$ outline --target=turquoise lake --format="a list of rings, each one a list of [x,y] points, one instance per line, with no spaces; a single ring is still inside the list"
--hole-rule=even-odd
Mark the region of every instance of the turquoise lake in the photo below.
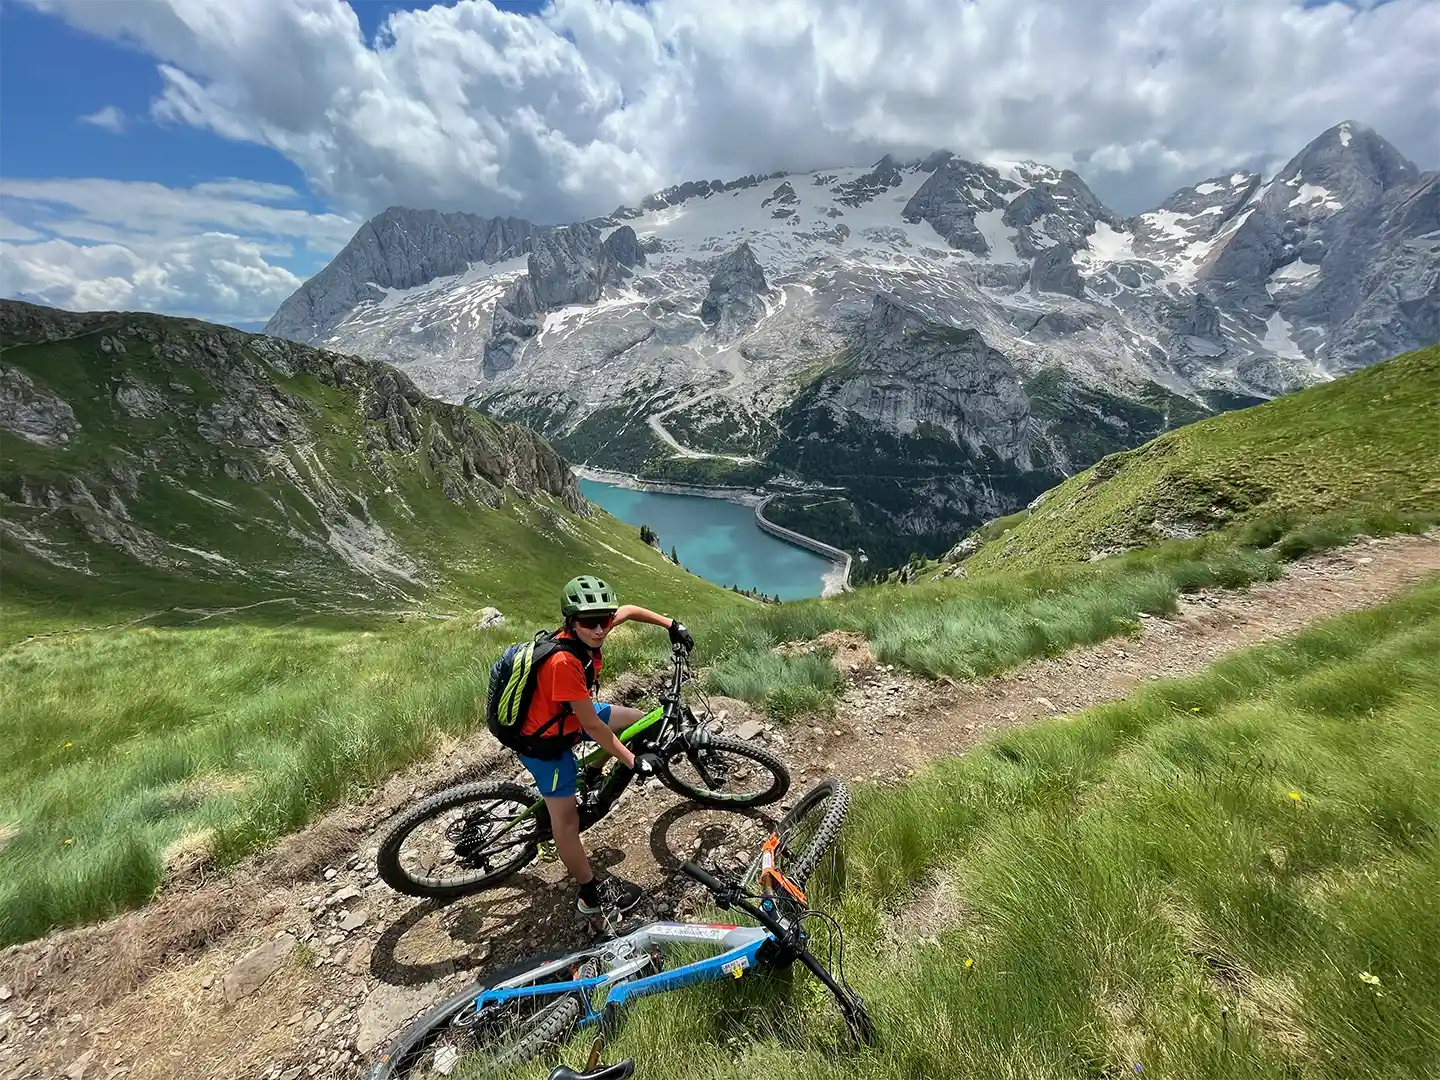
[[[827,559],[767,534],[755,524],[753,508],[726,500],[635,490],[581,478],[579,482],[583,496],[616,517],[638,528],[644,523],[656,533],[666,554],[674,547],[683,567],[718,585],[753,589],[786,600],[820,596],[823,586],[822,577],[832,566]]]

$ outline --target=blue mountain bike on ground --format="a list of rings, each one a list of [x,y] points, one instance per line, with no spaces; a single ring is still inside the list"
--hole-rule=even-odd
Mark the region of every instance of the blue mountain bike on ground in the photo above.
[[[367,1074],[367,1080],[442,1075],[453,1077],[499,1076],[551,1052],[578,1031],[592,1027],[602,1036],[617,1025],[622,1008],[644,996],[801,963],[833,993],[854,1039],[869,1045],[875,1033],[860,997],[845,983],[842,936],[832,917],[808,908],[802,888],[838,838],[850,800],[841,780],[830,776],[811,789],[780,821],[739,881],[724,881],[690,861],[680,869],[709,890],[722,909],[736,908],[759,925],[654,922],[577,952],[535,958],[467,987],[416,1021],[383,1052]],[[634,1071],[633,1061],[627,1060],[580,1074],[559,1065],[550,1080],[622,1080]],[[838,945],[834,974],[812,954],[806,924],[815,919],[827,924],[832,951]],[[710,955],[668,966],[677,946],[689,956],[708,950]]]

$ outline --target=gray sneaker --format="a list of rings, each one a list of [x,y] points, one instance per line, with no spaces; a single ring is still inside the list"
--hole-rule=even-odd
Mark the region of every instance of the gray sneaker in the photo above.
[[[600,900],[599,906],[593,906],[577,896],[576,909],[582,916],[591,917],[605,913],[623,915],[634,909],[643,897],[644,891],[639,885],[616,876],[608,876],[597,883]]]

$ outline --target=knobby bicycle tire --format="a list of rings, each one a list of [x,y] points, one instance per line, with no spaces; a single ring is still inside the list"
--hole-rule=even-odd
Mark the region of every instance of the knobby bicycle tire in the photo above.
[[[787,849],[776,856],[776,868],[798,887],[802,889],[821,861],[837,841],[841,833],[850,803],[849,791],[840,778],[831,775],[815,785],[780,819],[775,828],[783,843],[790,831],[828,799],[821,820],[810,838],[798,852]],[[761,872],[763,855],[757,854],[747,869],[741,884],[747,888],[754,888]]]
[[[430,884],[410,874],[400,862],[400,852],[405,841],[419,825],[445,811],[469,802],[506,800],[527,808],[541,798],[537,793],[512,782],[485,782],[459,785],[442,791],[405,810],[388,826],[378,846],[376,859],[379,876],[393,889],[407,895],[437,899],[451,899],[494,887],[528,865],[538,853],[539,844],[550,837],[547,825],[533,839],[519,848],[515,857],[493,871],[466,882],[452,885]]]
[[[684,760],[690,749],[678,749],[661,759],[660,778],[667,787],[704,806],[722,809],[767,805],[781,799],[789,788],[791,780],[788,768],[778,756],[766,749],[741,740],[722,736],[710,736],[703,745],[692,748],[698,751],[711,750],[735,755],[756,762],[771,773],[772,781],[769,787],[759,794],[744,798],[729,797],[692,785],[674,774],[671,761]]]
[[[571,955],[578,957],[589,955],[585,953],[552,952],[535,956],[471,984],[445,1000],[405,1028],[377,1058],[366,1072],[364,1080],[395,1080],[412,1075],[408,1069],[422,1057],[434,1042],[446,1033],[455,1017],[472,1004],[479,994],[496,983],[512,979],[536,968]],[[519,1066],[533,1060],[550,1047],[561,1043],[580,1017],[582,1007],[578,997],[570,995],[559,1000],[542,1025],[514,1045],[498,1065]]]

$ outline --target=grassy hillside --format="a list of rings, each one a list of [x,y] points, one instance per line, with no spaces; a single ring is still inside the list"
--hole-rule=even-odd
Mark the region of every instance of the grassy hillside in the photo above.
[[[1406,354],[1339,379],[1254,407],[1210,418],[1165,434],[1136,449],[1110,455],[1051,491],[1039,506],[967,561],[969,571],[1025,568],[1074,561],[1222,528],[1244,531],[1243,541],[1268,547],[1298,526],[1313,529],[1355,527],[1402,527],[1407,519],[1440,515],[1440,345]]]
[[[630,595],[644,594],[660,605],[735,604],[736,599],[675,568],[619,521],[586,506],[567,467],[543,441],[524,428],[497,424],[472,410],[424,398],[402,374],[382,365],[189,320],[120,313],[77,315],[6,301],[0,312],[0,372],[6,394],[0,474],[0,544],[5,566],[2,639],[12,641],[38,630],[129,621],[191,623],[210,611],[246,607],[255,620],[355,625],[380,613],[421,608],[466,614],[487,605],[527,618],[551,617],[556,586],[583,568],[601,569]]]
[[[1440,582],[1380,608],[1329,621],[1287,640],[1232,656],[1190,679],[1151,684],[1127,700],[998,738],[967,757],[940,762],[900,789],[863,789],[847,823],[839,869],[811,886],[811,902],[838,916],[846,931],[845,973],[869,1003],[882,1041],[873,1051],[848,1050],[832,1002],[814,979],[745,979],[640,1003],[623,1023],[610,1054],[633,1054],[654,1076],[894,1079],[950,1075],[961,1061],[965,1075],[1021,1078],[1142,1076],[1194,1080],[1352,1080],[1430,1076],[1440,1056],[1440,931],[1440,769],[1432,748],[1440,711]],[[918,892],[923,896],[897,949],[887,928]]]

